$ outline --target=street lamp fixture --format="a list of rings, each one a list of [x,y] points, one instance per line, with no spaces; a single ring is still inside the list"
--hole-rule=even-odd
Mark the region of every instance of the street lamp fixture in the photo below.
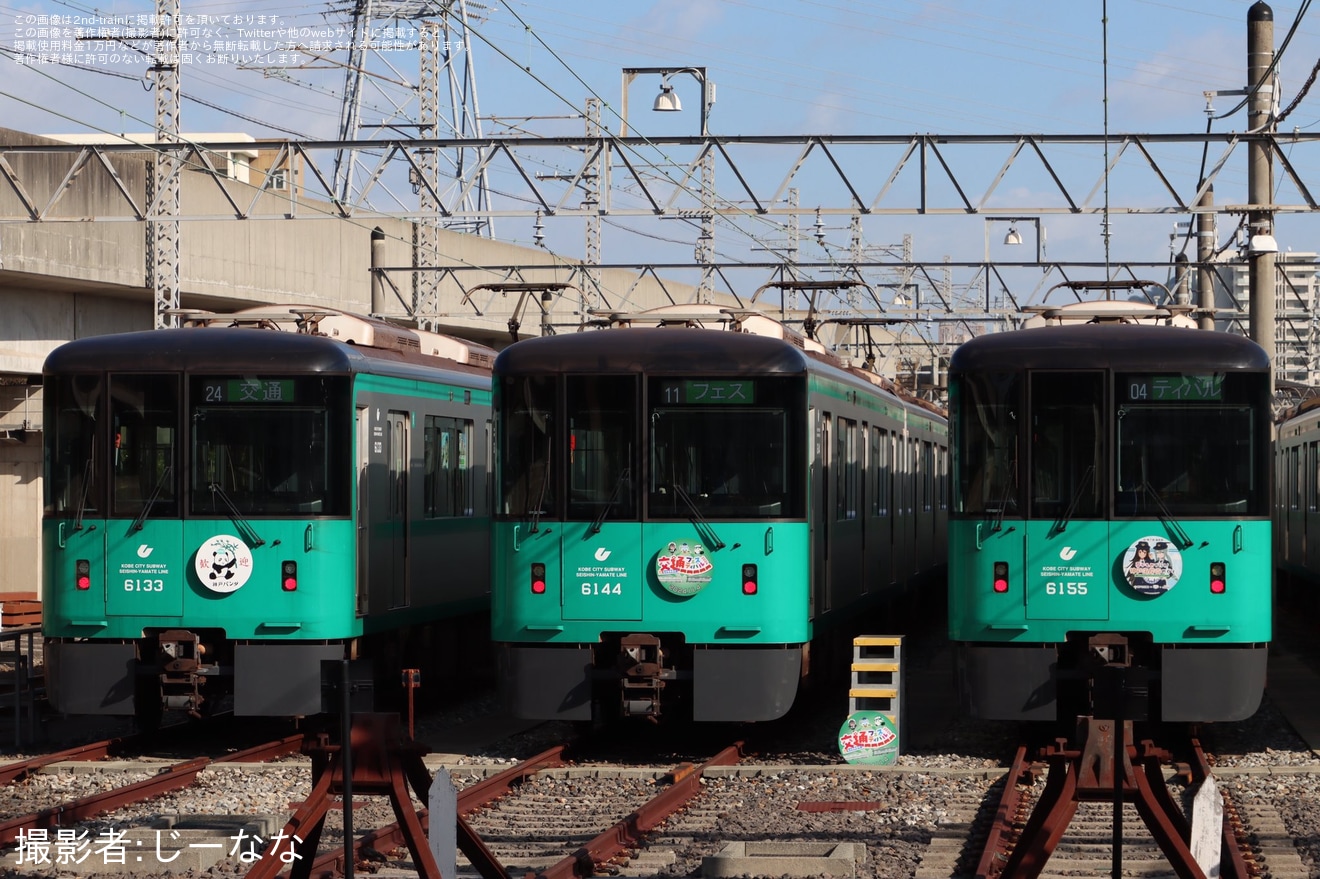
[[[711,107],[715,101],[715,91],[714,84],[708,81],[705,67],[641,67],[639,68],[622,68],[622,90],[621,137],[626,137],[628,132],[628,121],[629,85],[638,74],[658,75],[662,77],[660,93],[655,99],[652,109],[659,112],[680,112],[683,106],[670,81],[671,76],[678,74],[688,74],[696,79],[701,89],[700,133],[703,137],[708,135],[708,118]]]
[[[678,112],[682,110],[681,101],[674,91],[674,87],[664,80],[660,87],[660,94],[656,97],[652,110],[658,112]]]
[[[1046,234],[1039,217],[998,217],[989,216],[984,217],[985,225],[985,263],[990,263],[990,229],[993,223],[1001,222],[1010,224],[1008,232],[1003,240],[1003,244],[1011,246],[1024,244],[1024,240],[1017,227],[1023,224],[1029,224],[1034,227],[1036,240],[1036,264],[1043,262],[1045,247],[1045,240]]]
[[[1248,243],[1248,255],[1253,256],[1276,253],[1280,250],[1276,239],[1270,232],[1269,222],[1251,224],[1251,233]]]

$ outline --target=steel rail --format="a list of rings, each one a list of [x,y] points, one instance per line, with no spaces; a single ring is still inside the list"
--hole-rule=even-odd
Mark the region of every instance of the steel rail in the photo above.
[[[670,773],[671,783],[658,795],[567,857],[543,871],[525,874],[538,879],[566,879],[596,875],[596,864],[609,861],[641,842],[644,836],[698,795],[702,776],[707,768],[736,764],[744,753],[744,743],[739,741],[723,750],[699,767],[686,764]]]
[[[1221,845],[1221,875],[1227,879],[1247,879],[1260,875],[1261,871],[1254,863],[1249,866],[1247,862],[1246,839],[1238,832],[1243,826],[1232,798],[1223,794],[1224,809]],[[1193,782],[1202,782],[1212,774],[1212,768],[1198,737],[1192,737],[1191,744],[1193,758],[1192,771]]]
[[[254,760],[263,761],[301,750],[304,737],[298,734],[218,758],[200,757],[170,765],[153,777],[128,785],[80,798],[69,803],[49,808],[0,823],[0,844],[15,843],[21,830],[66,827],[89,818],[166,793],[185,788],[194,783],[199,773],[212,764]]]
[[[541,771],[565,765],[566,745],[557,745],[510,768],[462,790],[457,796],[457,809],[461,826],[465,824],[462,817],[504,796]],[[365,851],[387,853],[406,844],[405,827],[395,822],[370,831],[355,839],[353,844],[355,861]],[[459,832],[458,847],[485,879],[507,879],[507,874],[492,854],[476,836],[469,832]],[[345,874],[345,849],[341,846],[316,856],[305,874],[313,879],[331,879]],[[428,828],[428,809],[419,809],[417,814],[423,829]]]
[[[1023,811],[1028,799],[1019,786],[1023,777],[1031,771],[1027,758],[1027,744],[1020,744],[1006,776],[1003,790],[983,846],[982,853],[975,874],[976,879],[986,879],[999,875],[1007,859],[1009,850],[1016,841],[1024,820]]]
[[[41,768],[55,763],[73,761],[93,761],[105,759],[125,750],[132,744],[140,741],[139,735],[107,739],[48,754],[0,765],[0,785],[6,785],[25,780]]]

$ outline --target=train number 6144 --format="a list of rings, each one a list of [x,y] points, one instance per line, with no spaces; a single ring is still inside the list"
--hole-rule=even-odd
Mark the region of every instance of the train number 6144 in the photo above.
[[[588,596],[593,595],[622,595],[622,584],[617,582],[612,584],[608,583],[583,582],[581,585],[581,593]]]
[[[1047,581],[1046,586],[1046,594],[1051,595],[1086,595],[1088,590],[1087,584],[1080,582],[1069,581],[1063,582]]]

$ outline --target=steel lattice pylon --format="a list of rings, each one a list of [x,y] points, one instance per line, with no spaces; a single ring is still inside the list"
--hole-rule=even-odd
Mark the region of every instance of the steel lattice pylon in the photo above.
[[[173,313],[180,306],[180,233],[181,189],[179,175],[181,168],[178,153],[157,150],[153,155],[148,199],[160,217],[147,224],[147,275],[154,294],[155,317],[154,325],[157,329],[179,325],[177,315]],[[156,137],[162,142],[179,143],[181,97],[179,67],[178,21],[180,6],[179,0],[157,0],[156,56],[151,71],[156,89],[155,112]]]
[[[446,0],[437,19],[427,19],[421,22],[419,46],[419,137],[423,139],[469,138],[482,136],[468,23],[467,0]],[[468,232],[493,237],[487,175],[482,150],[459,148],[443,152],[435,148],[421,150],[412,176],[421,215],[415,226],[414,264],[421,266],[435,264],[438,253],[439,208],[445,201],[441,172],[441,156],[446,159],[445,175],[452,174],[453,185],[461,192],[459,201],[473,218],[459,223]],[[415,275],[413,311],[423,328],[434,329],[434,316],[438,310],[438,280],[434,272],[420,272]],[[448,92],[450,115],[443,119],[441,112],[442,81]]]

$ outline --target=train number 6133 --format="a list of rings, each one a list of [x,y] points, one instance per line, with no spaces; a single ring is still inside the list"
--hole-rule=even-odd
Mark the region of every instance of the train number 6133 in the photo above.
[[[129,578],[124,581],[124,589],[128,592],[164,592],[164,587],[163,580],[157,579],[139,579]]]

